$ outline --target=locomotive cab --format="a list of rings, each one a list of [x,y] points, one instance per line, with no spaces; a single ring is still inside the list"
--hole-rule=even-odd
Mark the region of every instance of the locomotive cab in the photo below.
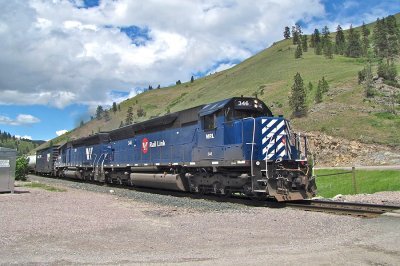
[[[305,136],[293,133],[287,120],[281,117],[274,117],[270,109],[260,99],[240,97],[228,99],[204,106],[199,113],[200,129],[198,135],[197,146],[194,150],[193,159],[204,166],[211,165],[214,172],[233,170],[231,171],[242,177],[242,192],[250,196],[263,197],[272,197],[278,200],[292,200],[308,198],[315,193],[315,182],[311,174],[311,167],[308,163],[307,154],[307,142]],[[226,183],[217,185],[234,192],[236,188],[230,187]]]

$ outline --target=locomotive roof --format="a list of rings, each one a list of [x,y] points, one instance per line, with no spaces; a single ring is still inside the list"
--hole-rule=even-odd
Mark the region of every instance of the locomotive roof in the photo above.
[[[53,146],[42,148],[37,150],[36,152],[41,152],[52,149],[56,149],[60,147],[60,145],[53,145]]]
[[[203,116],[211,114],[219,110],[220,110],[229,105],[233,102],[237,100],[245,101],[248,100],[257,100],[263,105],[263,109],[272,117],[272,113],[268,107],[260,100],[255,98],[247,97],[233,97],[231,98],[225,99],[220,101],[208,104],[203,107],[199,112],[199,116]]]
[[[109,132],[110,139],[113,141],[129,137],[132,137],[139,133],[149,132],[171,128],[181,127],[183,125],[194,122],[197,122],[198,118],[198,112],[204,105],[199,106],[169,114],[141,122],[133,124],[117,129],[113,130]]]
[[[100,143],[109,140],[109,134],[107,133],[97,133],[97,134],[86,137],[81,138],[74,140],[71,141],[72,146],[91,145]]]

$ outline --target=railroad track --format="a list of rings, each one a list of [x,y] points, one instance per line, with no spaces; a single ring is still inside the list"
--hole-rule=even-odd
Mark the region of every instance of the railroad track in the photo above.
[[[276,208],[285,208],[285,207],[301,209],[307,211],[320,212],[369,218],[376,217],[384,213],[400,210],[400,206],[382,205],[348,202],[343,202],[320,200],[306,200],[287,202],[264,201],[254,200],[247,197],[240,196],[224,197],[214,195],[194,194],[184,192],[163,190],[151,188],[130,187],[114,184],[107,184],[82,181],[81,180],[63,179],[63,180],[75,183],[89,183],[93,185],[101,187],[118,188],[154,194],[165,195],[176,197],[183,197],[195,199],[203,199],[218,202],[226,202],[247,205],[245,206]],[[56,180],[58,179],[43,177],[36,177],[43,180]],[[400,212],[395,214],[400,216]]]
[[[391,212],[396,210],[400,210],[400,206],[371,204],[351,202],[342,202],[319,200],[301,200],[303,201],[290,202],[286,202],[285,206],[293,208],[298,208],[307,211],[311,211],[331,213],[335,214],[355,216],[367,218],[371,218],[376,217],[384,213]]]

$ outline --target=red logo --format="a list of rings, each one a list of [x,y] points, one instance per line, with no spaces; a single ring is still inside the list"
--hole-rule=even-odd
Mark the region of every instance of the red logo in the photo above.
[[[141,146],[142,153],[146,154],[148,151],[149,146],[149,142],[147,138],[144,138],[142,141],[142,148]]]

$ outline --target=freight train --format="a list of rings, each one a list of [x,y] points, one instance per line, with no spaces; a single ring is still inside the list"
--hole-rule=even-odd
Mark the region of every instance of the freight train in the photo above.
[[[199,106],[109,131],[70,141],[60,146],[53,146],[37,151],[36,162],[36,173],[41,174],[99,182],[124,184],[128,186],[144,187],[228,196],[237,193],[260,199],[274,198],[279,201],[307,199],[315,195],[316,186],[308,151],[307,138],[292,132],[289,121],[280,116],[274,116],[268,107],[260,99],[247,97],[235,97],[204,105]]]

